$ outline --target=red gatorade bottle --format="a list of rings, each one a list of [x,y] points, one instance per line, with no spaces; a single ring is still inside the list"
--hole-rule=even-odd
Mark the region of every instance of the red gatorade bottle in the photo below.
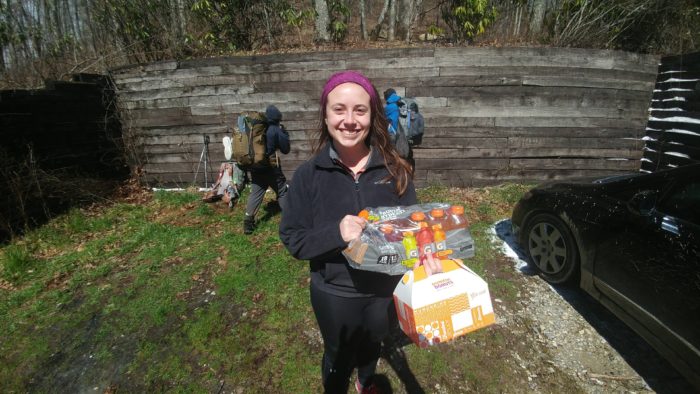
[[[420,230],[416,236],[416,240],[418,245],[419,257],[422,259],[425,255],[434,253],[433,235],[426,222],[420,222]]]

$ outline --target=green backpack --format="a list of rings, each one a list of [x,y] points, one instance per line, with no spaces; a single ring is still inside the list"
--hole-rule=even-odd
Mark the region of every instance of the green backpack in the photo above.
[[[266,132],[268,124],[264,112],[249,112],[238,115],[237,125],[234,129],[232,137],[232,156],[239,166],[246,169],[260,167],[266,167],[270,166],[270,161],[265,153],[266,149]]]

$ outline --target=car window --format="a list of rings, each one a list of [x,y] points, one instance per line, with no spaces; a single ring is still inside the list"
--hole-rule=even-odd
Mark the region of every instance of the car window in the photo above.
[[[674,188],[661,202],[658,207],[659,211],[665,214],[679,218],[700,225],[700,180],[696,179],[692,180],[688,180],[687,183],[681,184]]]

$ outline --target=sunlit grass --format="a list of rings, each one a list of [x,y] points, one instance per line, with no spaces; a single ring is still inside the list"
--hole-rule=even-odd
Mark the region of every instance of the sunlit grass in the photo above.
[[[15,287],[0,291],[0,387],[4,392],[23,391],[30,380],[37,391],[51,391],[56,380],[76,383],[85,379],[72,374],[85,369],[96,382],[106,376],[130,376],[118,382],[123,391],[218,392],[224,386],[225,391],[314,393],[320,390],[319,362],[322,350],[320,339],[308,336],[317,330],[308,295],[308,263],[292,259],[278,238],[279,213],[262,210],[259,217],[265,217],[251,237],[242,233],[243,206],[230,210],[226,206],[202,203],[197,192],[155,192],[152,200],[142,205],[115,203],[95,211],[74,210],[2,248],[2,278]],[[507,185],[494,188],[457,189],[434,186],[417,191],[421,202],[445,202],[464,205],[476,246],[476,256],[465,262],[479,274],[489,278],[489,287],[503,298],[516,293],[509,281],[489,276],[499,252],[491,246],[488,231],[494,222],[507,217],[523,186]],[[447,382],[458,361],[444,352],[450,344],[427,351],[409,345],[405,350],[419,380]],[[462,373],[469,376],[482,355],[472,354]],[[397,388],[402,384],[393,376],[392,384]]]

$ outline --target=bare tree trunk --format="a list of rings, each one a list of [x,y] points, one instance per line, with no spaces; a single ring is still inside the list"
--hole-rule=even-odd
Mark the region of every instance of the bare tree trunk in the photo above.
[[[270,49],[274,49],[274,45],[271,28],[269,15],[268,11],[267,6],[266,4],[263,4],[263,9],[265,17],[265,25],[268,41],[269,47]]]
[[[377,21],[377,25],[375,27],[372,32],[372,36],[375,41],[378,37],[381,31],[381,27],[384,21],[387,12],[389,8],[390,2],[393,0],[384,0],[384,4]]]
[[[388,25],[388,41],[394,41],[395,39],[396,15],[397,8],[396,4],[396,0],[390,0],[389,16]]]
[[[169,40],[171,48],[176,50],[179,45],[180,29],[181,24],[178,11],[180,0],[173,0],[168,3],[169,8],[170,30],[170,36]]]
[[[403,30],[405,42],[409,42],[410,40],[412,27],[418,15],[418,11],[422,5],[422,0],[401,0],[402,5],[400,14],[401,24]]]
[[[521,4],[518,4],[516,7],[515,15],[513,36],[517,39],[520,33],[520,29],[522,17],[522,8],[523,8]]]
[[[315,27],[315,37],[316,41],[322,42],[326,42],[330,41],[330,34],[329,29],[330,19],[328,10],[328,6],[326,0],[314,0],[314,8],[316,12]]]
[[[530,18],[529,31],[532,33],[537,34],[541,33],[542,29],[542,25],[544,20],[544,16],[546,9],[546,0],[530,0]]]
[[[78,8],[77,0],[70,0],[71,9],[71,13],[68,19],[69,19],[72,27],[73,34],[72,53],[73,51],[74,64],[77,65],[80,61],[78,54],[79,49],[82,48],[82,38],[80,22]],[[83,58],[87,57],[87,54],[81,54]]]
[[[178,38],[181,42],[187,30],[187,14],[185,11],[186,6],[184,0],[177,0],[179,29],[179,34]]]
[[[366,5],[365,0],[359,0],[360,16],[360,27],[362,38],[363,40],[367,40],[368,38],[366,22]]]

